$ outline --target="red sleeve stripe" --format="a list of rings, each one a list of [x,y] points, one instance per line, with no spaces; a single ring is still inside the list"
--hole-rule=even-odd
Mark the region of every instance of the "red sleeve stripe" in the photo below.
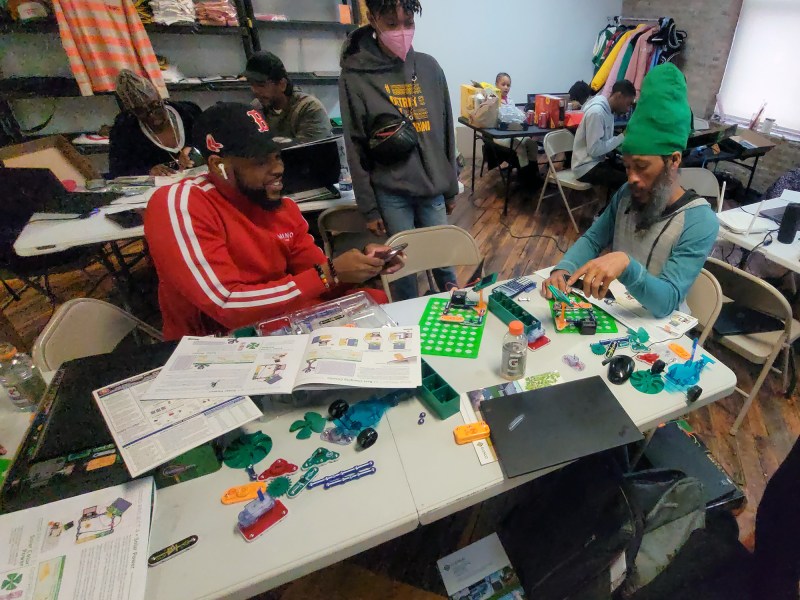
[[[196,186],[191,182],[187,181],[170,186],[167,199],[171,224],[183,259],[199,286],[214,303],[223,308],[241,308],[270,305],[288,301],[302,293],[293,281],[277,286],[268,286],[260,289],[243,292],[231,292],[223,286],[204,256],[199,242],[194,232],[188,207],[188,199],[191,188]],[[272,296],[258,300],[246,301],[229,300],[233,298],[255,298],[261,296]]]

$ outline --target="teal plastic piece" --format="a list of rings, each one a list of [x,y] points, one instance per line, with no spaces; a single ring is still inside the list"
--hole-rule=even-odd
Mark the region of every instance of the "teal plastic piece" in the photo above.
[[[606,347],[601,343],[592,343],[591,345],[590,343],[590,348],[593,354],[600,356],[600,355],[604,355],[606,351]]]
[[[632,386],[639,391],[646,394],[657,394],[664,390],[665,384],[660,374],[655,374],[648,370],[640,370],[633,373],[630,378]]]
[[[291,499],[299,495],[316,476],[319,472],[318,467],[313,467],[304,473],[302,477],[290,487],[287,493],[288,497]]]
[[[269,482],[266,489],[269,496],[273,498],[277,498],[281,497],[287,493],[291,486],[291,481],[287,476],[282,476],[274,479]]]
[[[328,450],[322,447],[320,447],[303,463],[301,468],[304,470],[308,470],[312,467],[317,466],[338,460],[340,454],[334,451]]]
[[[423,359],[422,361],[422,386],[417,388],[418,395],[428,408],[432,412],[437,415],[440,419],[447,419],[460,411],[460,395],[430,367]]]
[[[306,439],[310,438],[312,433],[322,433],[325,427],[327,420],[318,413],[314,412],[306,412],[303,420],[298,420],[292,423],[289,430],[291,432],[297,431],[296,438],[299,439]]]
[[[223,461],[225,465],[231,468],[244,469],[251,465],[255,465],[266,457],[272,449],[272,441],[270,437],[262,432],[257,432],[250,434],[244,434],[232,442],[225,450],[223,454]]]
[[[258,335],[256,328],[253,326],[246,326],[235,330],[231,333],[231,337],[237,338],[248,337],[257,337]]]
[[[489,311],[496,316],[503,322],[507,324],[516,320],[523,322],[524,331],[529,340],[532,341],[531,337],[532,333],[536,338],[541,337],[543,331],[541,322],[518,304],[514,300],[499,292],[493,291],[489,298],[488,307]],[[541,332],[537,336],[537,332]]]
[[[552,295],[555,300],[565,303],[569,306],[573,306],[574,302],[569,296],[569,295],[562,292],[552,285],[549,285],[548,288]]]
[[[483,278],[473,287],[473,291],[479,291],[488,287],[496,283],[498,276],[496,272],[490,275]]]

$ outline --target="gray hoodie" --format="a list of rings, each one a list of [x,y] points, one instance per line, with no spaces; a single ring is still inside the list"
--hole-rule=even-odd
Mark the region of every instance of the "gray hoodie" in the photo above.
[[[607,98],[601,94],[597,94],[586,103],[583,108],[584,115],[575,135],[571,165],[572,170],[578,178],[587,174],[590,170],[604,159],[606,155],[620,145],[624,139],[624,135],[613,136],[614,118]]]
[[[369,221],[380,217],[375,194],[375,190],[405,196],[433,197],[442,194],[447,200],[458,193],[455,159],[455,143],[452,112],[447,84],[442,69],[432,56],[410,50],[405,62],[382,53],[373,35],[373,29],[367,25],[352,32],[344,44],[341,60],[342,72],[339,83],[340,101],[348,160],[358,207]],[[407,114],[412,113],[420,144],[407,158],[389,166],[376,163],[369,158],[368,138],[373,120],[380,114],[399,115],[398,106]]]

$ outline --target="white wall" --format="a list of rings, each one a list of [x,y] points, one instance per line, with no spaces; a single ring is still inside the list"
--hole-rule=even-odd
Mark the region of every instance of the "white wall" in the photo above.
[[[572,2],[544,0],[500,0],[493,2],[482,0],[423,0],[423,14],[418,18],[414,46],[416,50],[433,55],[441,65],[446,75],[455,115],[460,111],[460,85],[473,80],[494,82],[495,75],[503,70],[512,76],[511,99],[518,103],[525,103],[527,93],[566,92],[575,81],[582,79],[588,82],[592,75],[591,52],[598,33],[607,23],[608,16],[621,14],[623,0],[579,0]]]

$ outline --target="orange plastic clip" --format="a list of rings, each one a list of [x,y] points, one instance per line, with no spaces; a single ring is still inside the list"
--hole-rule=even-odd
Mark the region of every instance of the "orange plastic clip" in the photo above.
[[[460,315],[451,314],[442,315],[439,319],[440,321],[444,322],[463,323],[465,320],[464,316]]]
[[[490,429],[487,423],[483,421],[474,423],[461,425],[456,427],[453,432],[456,443],[460,445],[487,438],[490,434]]]
[[[691,358],[691,353],[680,345],[676,343],[672,343],[667,347],[677,356],[683,360],[687,360]]]
[[[228,488],[221,498],[221,502],[224,504],[233,504],[255,499],[258,495],[259,488],[264,494],[266,491],[266,483],[257,481],[239,486]]]

